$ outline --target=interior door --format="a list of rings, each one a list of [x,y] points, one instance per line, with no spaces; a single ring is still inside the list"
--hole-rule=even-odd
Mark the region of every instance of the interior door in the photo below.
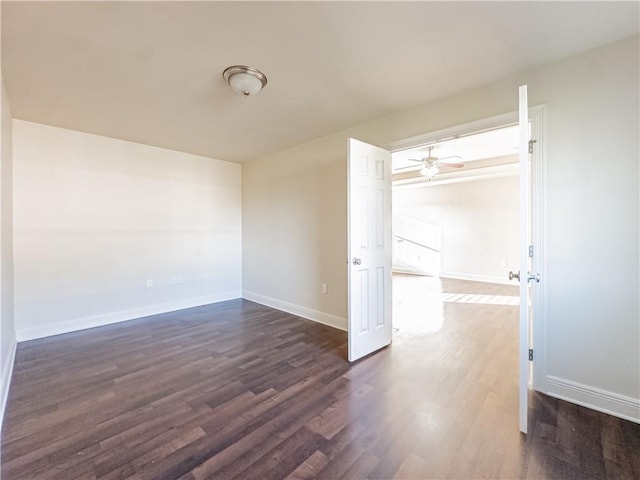
[[[519,348],[519,427],[521,432],[527,433],[528,413],[528,399],[530,366],[529,351],[530,347],[531,303],[529,282],[530,282],[530,251],[531,239],[530,230],[531,222],[530,193],[531,189],[530,176],[530,158],[529,147],[530,143],[527,86],[519,86],[519,162],[520,196],[520,271],[518,276],[520,289]]]
[[[391,181],[391,156],[390,152],[354,139],[349,139],[348,148],[348,328],[348,360],[354,361],[390,344],[392,333],[392,313],[391,292],[392,288]]]

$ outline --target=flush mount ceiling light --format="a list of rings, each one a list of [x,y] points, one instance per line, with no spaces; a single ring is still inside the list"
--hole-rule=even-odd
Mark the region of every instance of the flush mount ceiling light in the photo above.
[[[239,65],[234,66],[230,66],[223,71],[223,77],[230,86],[234,92],[244,96],[256,95],[267,83],[267,78],[263,73],[256,69],[247,66]]]

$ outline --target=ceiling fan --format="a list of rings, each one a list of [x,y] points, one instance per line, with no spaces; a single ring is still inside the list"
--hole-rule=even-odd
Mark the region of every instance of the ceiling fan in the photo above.
[[[441,158],[436,157],[432,155],[433,146],[428,146],[428,156],[421,159],[408,159],[409,161],[422,163],[422,166],[420,170],[420,174],[431,179],[438,173],[443,166],[457,168],[462,168],[464,164],[455,162],[447,161],[453,158],[461,159],[461,156],[452,156]],[[416,169],[416,166],[412,166],[402,167],[395,170],[396,171],[411,169]]]

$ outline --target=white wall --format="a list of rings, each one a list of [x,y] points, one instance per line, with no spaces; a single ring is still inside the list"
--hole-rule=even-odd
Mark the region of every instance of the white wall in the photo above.
[[[546,368],[547,388],[553,394],[640,421],[640,369],[638,158],[639,134],[639,37],[635,37],[565,60],[530,70],[497,82],[389,116],[253,161],[243,166],[243,246],[245,295],[310,311],[308,316],[325,314],[344,319],[347,311],[346,302],[346,139],[350,136],[378,145],[517,110],[518,85],[528,83],[530,104],[547,104],[547,158],[545,188],[548,203],[546,257],[547,265],[543,286],[547,289],[545,345],[540,345],[539,355],[546,357]],[[320,288],[322,281],[329,281],[330,294],[323,297]]]
[[[0,74],[1,99],[0,104],[1,125],[0,177],[0,335],[0,426],[1,426],[6,404],[16,346],[16,334],[14,326],[13,295],[13,256],[12,191],[12,123],[10,106],[5,89],[4,82]]]
[[[14,185],[15,321],[19,341],[237,297],[241,294],[241,167],[236,164],[79,132],[14,120]],[[153,288],[147,288],[147,280],[153,280]]]
[[[501,283],[513,283],[508,280],[508,270],[518,271],[519,184],[517,174],[498,178],[487,178],[464,182],[425,186],[421,188],[395,188],[393,194],[393,216],[407,216],[441,227],[441,255],[440,276]]]
[[[336,155],[316,155],[311,151],[300,157],[294,154],[269,158],[243,166],[243,297],[346,330],[346,298],[345,294],[346,280],[344,265],[346,258],[346,209],[344,149]],[[328,294],[322,294],[322,283],[328,284]],[[336,263],[341,263],[342,268],[336,268]],[[346,139],[342,147],[346,148]]]

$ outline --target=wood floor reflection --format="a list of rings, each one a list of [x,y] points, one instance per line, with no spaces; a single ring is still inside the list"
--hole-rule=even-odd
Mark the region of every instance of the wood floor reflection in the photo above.
[[[351,366],[346,360],[346,333],[247,301],[237,300],[19,344],[2,436],[2,479],[253,479],[299,479],[556,478],[561,479],[640,478],[640,426],[538,394],[532,394],[529,436],[518,433],[516,360],[517,306],[500,303],[482,303],[488,296],[511,297],[513,289],[474,282],[444,281],[432,291],[417,291],[425,297],[439,293],[441,316],[433,326],[416,333],[431,315],[418,309],[416,323],[400,318],[392,346]]]

